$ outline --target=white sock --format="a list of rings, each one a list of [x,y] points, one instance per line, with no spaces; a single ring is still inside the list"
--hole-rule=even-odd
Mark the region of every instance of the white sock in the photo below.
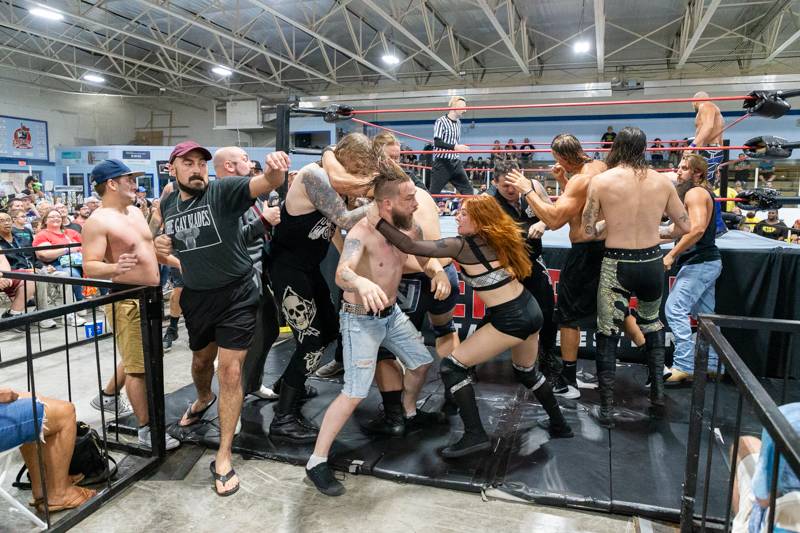
[[[405,417],[406,419],[410,419],[416,416],[417,412],[416,408],[411,412],[407,412],[405,413]]]
[[[23,314],[23,311],[21,311],[9,310],[9,314],[12,315],[19,315]]]
[[[312,469],[320,464],[327,462],[327,457],[322,457],[312,454],[310,457],[306,466],[307,471]]]

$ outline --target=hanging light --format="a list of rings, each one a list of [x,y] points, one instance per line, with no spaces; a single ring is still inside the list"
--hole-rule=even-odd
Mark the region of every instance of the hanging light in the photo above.
[[[49,20],[58,21],[63,20],[64,16],[60,13],[45,7],[34,7],[29,10],[29,13],[32,15]]]
[[[211,69],[213,73],[214,73],[220,76],[227,77],[232,75],[232,71],[229,69],[225,67],[221,66],[216,66]]]

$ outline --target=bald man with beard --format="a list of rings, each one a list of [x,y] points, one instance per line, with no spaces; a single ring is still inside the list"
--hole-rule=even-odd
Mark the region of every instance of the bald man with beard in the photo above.
[[[254,339],[243,364],[242,373],[243,392],[245,396],[251,394],[262,399],[274,399],[278,385],[273,385],[271,389],[262,383],[264,367],[269,350],[279,335],[279,314],[275,301],[268,269],[264,268],[265,245],[271,228],[280,222],[280,207],[266,207],[266,197],[256,199],[253,207],[242,215],[242,230],[245,234],[248,250],[254,265],[253,278],[260,292],[260,297]],[[256,166],[245,151],[238,147],[232,146],[218,149],[214,154],[212,161],[217,179],[223,179],[236,176],[250,176]]]

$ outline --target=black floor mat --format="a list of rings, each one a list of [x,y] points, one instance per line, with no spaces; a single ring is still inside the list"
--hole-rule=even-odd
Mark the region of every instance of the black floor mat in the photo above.
[[[337,438],[329,458],[336,469],[398,481],[475,492],[490,488],[527,501],[676,520],[679,514],[686,450],[691,389],[687,387],[667,390],[667,405],[664,420],[650,419],[645,367],[634,364],[620,364],[617,369],[616,399],[623,418],[612,431],[599,426],[589,413],[598,402],[597,390],[582,389],[582,398],[577,401],[561,400],[562,408],[576,436],[570,439],[552,439],[536,423],[547,416],[533,395],[514,382],[508,353],[479,367],[476,389],[481,417],[493,441],[490,452],[452,461],[444,461],[437,451],[460,437],[462,426],[459,417],[450,417],[449,425],[427,428],[395,439],[366,436],[359,425],[377,414],[381,401],[375,386]],[[275,403],[248,397],[242,411],[242,432],[234,439],[234,451],[248,458],[264,458],[304,465],[314,445],[293,445],[271,441],[267,434]],[[731,383],[723,383],[718,390],[717,423],[719,437],[714,439],[709,517],[721,517],[724,513],[724,493],[729,473],[727,453],[736,416],[737,393]],[[196,442],[213,448],[218,445],[217,405],[206,413],[205,421],[188,428],[178,428],[176,423],[196,394],[191,384],[167,396],[166,409],[170,433],[186,442]],[[320,395],[304,403],[303,413],[319,425],[326,409],[341,389],[340,380],[309,379],[309,384],[318,389]],[[282,371],[295,346],[291,340],[272,349],[263,382],[270,386]],[[426,412],[439,409],[443,401],[436,363],[423,387],[419,405]],[[708,437],[704,436],[697,501],[701,502]],[[761,428],[748,410],[744,410],[743,431],[753,433]],[[582,360],[579,367],[591,374],[593,364]],[[780,392],[782,383],[768,383],[771,391]],[[793,383],[792,397],[797,397],[797,383]],[[712,395],[714,387],[708,387],[707,394]]]

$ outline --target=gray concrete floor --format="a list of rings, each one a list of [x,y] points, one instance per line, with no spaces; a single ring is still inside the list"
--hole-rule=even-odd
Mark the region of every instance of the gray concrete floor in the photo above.
[[[213,491],[208,466],[213,454],[207,450],[184,479],[177,481],[139,481],[109,502],[74,529],[83,532],[140,532],[160,530],[193,531],[238,531],[256,528],[273,532],[450,531],[625,532],[638,530],[636,520],[617,516],[494,500],[483,500],[479,495],[416,485],[407,485],[365,476],[347,476],[344,482],[348,492],[340,498],[329,498],[320,494],[305,481],[303,468],[270,461],[234,459],[242,483],[240,492],[230,498],[219,498]],[[79,419],[99,429],[101,415],[88,404],[97,393],[97,360],[93,344],[70,351],[72,397]],[[67,399],[65,354],[59,353],[35,361],[36,388],[41,395]],[[165,356],[165,391],[171,392],[189,383],[191,354],[188,349],[185,331],[181,322],[181,337]],[[32,526],[0,499],[0,532],[34,531]],[[22,364],[0,370],[0,386],[26,390],[26,367]],[[107,381],[113,367],[112,344],[110,338],[99,342],[101,377]],[[4,355],[24,347],[24,337],[6,335],[0,338],[0,349]],[[10,488],[11,480],[6,479],[4,488],[24,503],[30,494]],[[64,338],[61,330],[42,332],[48,343]],[[13,477],[21,463],[18,454],[12,451],[13,459],[8,475]],[[6,461],[0,457],[0,469]]]

